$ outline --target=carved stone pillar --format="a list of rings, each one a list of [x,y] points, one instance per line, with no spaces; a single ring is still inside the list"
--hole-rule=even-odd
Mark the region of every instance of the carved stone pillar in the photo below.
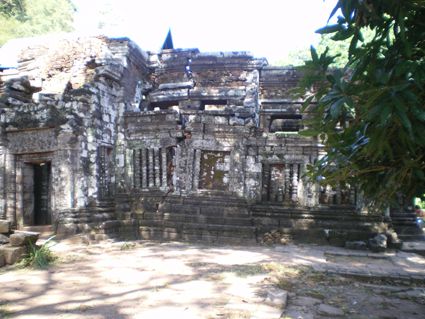
[[[298,178],[299,174],[298,169],[298,164],[292,164],[292,198],[291,196],[292,202],[298,202]]]
[[[162,148],[161,147],[159,157],[160,155],[162,159],[161,163],[162,169],[161,167],[162,175],[162,187],[165,191],[167,187],[167,150],[166,148]]]
[[[160,151],[160,149],[156,148],[154,150],[153,148],[154,164],[155,178],[155,182],[154,182],[156,187],[160,187],[161,186],[161,182],[160,169],[161,171],[160,160],[162,159]]]
[[[140,149],[136,149],[134,150],[133,151],[133,155],[134,175],[134,188],[138,189],[141,188],[141,184],[140,186],[141,180],[141,157],[140,159],[141,154],[141,150]]]
[[[148,167],[149,172],[148,181],[148,187],[150,188],[154,186],[155,186],[155,172],[154,167],[155,169],[155,164],[154,149],[148,149],[148,162],[149,160]]]
[[[285,191],[284,189],[285,195],[285,201],[289,201],[291,197],[291,183],[292,185],[290,170],[290,164],[287,164],[286,163],[284,171],[285,175],[284,181],[285,179]]]
[[[147,154],[148,150],[144,148],[140,150],[141,154],[141,165],[142,177],[141,188],[147,188],[148,186],[148,179],[147,181],[148,173],[147,158]]]

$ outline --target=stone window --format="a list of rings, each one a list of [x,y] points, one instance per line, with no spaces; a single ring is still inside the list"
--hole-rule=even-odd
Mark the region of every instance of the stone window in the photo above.
[[[330,205],[340,204],[347,205],[353,205],[355,202],[356,193],[354,188],[350,187],[349,185],[333,187],[329,185],[321,185],[319,192],[319,204]]]
[[[220,151],[201,151],[200,172],[199,185],[199,189],[214,190],[228,190],[229,182],[230,158],[230,152]]]
[[[202,100],[201,103],[201,110],[211,111],[220,110],[224,110],[227,105],[227,100]]]
[[[301,123],[302,115],[298,114],[285,114],[287,115],[283,115],[273,116],[270,121],[269,130],[271,132],[297,132],[302,128]]]
[[[106,146],[100,146],[98,149],[98,157],[99,161],[98,166],[98,173],[99,195],[99,199],[105,199],[109,198],[113,195],[112,192],[112,147]]]
[[[262,201],[279,202],[296,202],[298,198],[298,188],[300,164],[268,163],[264,163],[262,170]]]
[[[173,187],[174,164],[174,156],[175,152],[174,147],[168,147],[166,148],[142,148],[133,150],[134,176],[134,187],[140,189]]]

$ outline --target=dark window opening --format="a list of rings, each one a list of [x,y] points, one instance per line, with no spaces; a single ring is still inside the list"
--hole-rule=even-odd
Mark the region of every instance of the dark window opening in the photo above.
[[[174,161],[175,153],[175,147],[168,147],[166,150],[167,173],[167,186],[171,189],[173,189],[174,185],[173,178],[175,167]]]
[[[287,114],[289,115],[278,116],[272,117],[270,121],[269,130],[271,132],[298,132],[302,127],[301,118],[302,120],[302,115],[298,114]]]
[[[171,109],[175,107],[179,108],[179,102],[177,101],[163,101],[159,102],[151,102],[149,108],[149,110],[154,110],[157,108],[161,109],[159,110],[164,110]]]

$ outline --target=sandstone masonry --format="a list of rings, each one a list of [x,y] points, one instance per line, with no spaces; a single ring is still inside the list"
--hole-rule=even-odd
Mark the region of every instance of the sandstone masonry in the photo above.
[[[53,225],[59,234],[87,232],[96,238],[116,236],[147,238],[197,240],[213,242],[259,242],[266,231],[278,229],[290,239],[319,241],[342,244],[347,240],[365,239],[382,217],[359,213],[358,198],[354,187],[333,188],[320,186],[307,180],[304,175],[307,165],[314,162],[323,151],[316,139],[297,135],[308,115],[300,110],[302,101],[293,99],[289,93],[301,76],[292,68],[268,66],[267,61],[244,52],[219,53],[202,53],[195,49],[164,50],[158,53],[143,52],[131,40],[100,37],[80,38],[37,38],[29,44],[13,40],[21,46],[17,53],[19,67],[0,72],[1,112],[0,155],[0,219],[9,220],[14,228],[35,225]]]

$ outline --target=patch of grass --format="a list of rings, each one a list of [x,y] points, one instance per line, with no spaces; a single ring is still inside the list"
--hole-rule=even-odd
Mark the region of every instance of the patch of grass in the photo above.
[[[230,272],[234,273],[239,277],[245,277],[257,275],[266,273],[266,271],[262,266],[262,265],[253,264],[249,265],[235,265],[231,266],[227,269],[224,269]]]
[[[122,244],[120,248],[121,251],[130,250],[136,248],[136,243],[132,242],[126,242]]]
[[[30,267],[34,268],[43,269],[47,268],[50,264],[56,260],[57,258],[50,249],[52,245],[52,240],[56,237],[53,236],[46,240],[46,241],[43,245],[39,246],[30,243],[28,256],[25,257],[19,264],[20,267]]]
[[[245,277],[252,276],[260,274],[263,274],[267,272],[262,265],[256,264],[247,264],[223,265],[211,263],[206,263],[200,262],[198,263],[189,263],[188,265],[198,270],[201,270],[202,272],[211,276],[213,274],[232,273],[239,277]]]

